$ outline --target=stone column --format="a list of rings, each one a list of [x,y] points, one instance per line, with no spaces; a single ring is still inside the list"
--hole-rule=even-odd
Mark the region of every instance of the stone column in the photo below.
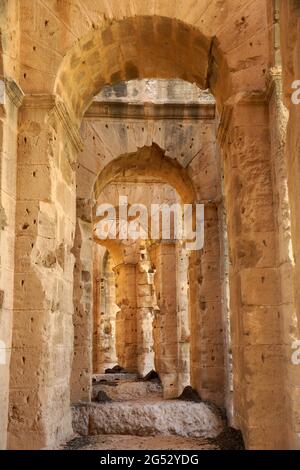
[[[223,327],[221,301],[220,256],[220,247],[218,217],[218,210],[216,204],[206,204],[204,214],[204,245],[202,250],[190,252],[189,265],[189,278],[191,329],[191,384],[198,392],[202,399],[211,400],[220,406],[224,406],[224,358]]]
[[[219,133],[219,140],[223,153],[225,182],[224,186],[229,246],[230,272],[230,306],[231,310],[234,394],[234,407],[235,425],[241,428],[248,449],[263,448],[266,441],[269,448],[282,448],[285,439],[284,422],[282,347],[278,340],[279,307],[281,300],[279,274],[276,264],[276,241],[270,148],[269,115],[264,96],[255,93],[237,97],[228,103],[222,114]]]
[[[137,362],[137,319],[136,286],[136,265],[124,263],[116,266],[114,269],[116,276],[116,302],[120,310],[117,314],[116,325],[116,346],[119,365],[123,367],[129,372],[136,373],[138,369]]]
[[[220,243],[220,270],[221,292],[222,323],[223,327],[224,359],[224,402],[227,414],[227,418],[230,425],[233,425],[233,385],[232,362],[232,350],[231,327],[230,302],[229,269],[228,237],[227,230],[227,220],[226,211],[224,205],[224,199],[218,205],[218,219]],[[223,182],[222,184],[222,194],[224,194]],[[223,167],[222,169],[222,177],[224,176]],[[225,181],[223,177],[221,181]]]
[[[6,449],[7,441],[8,410],[9,392],[9,373],[12,341],[14,288],[14,267],[15,241],[16,181],[17,159],[17,141],[18,109],[22,103],[23,93],[14,81],[10,80],[5,81],[0,80],[0,244],[1,248],[0,269],[0,394],[1,398],[0,409],[0,449]]]
[[[119,309],[116,303],[115,273],[113,271],[113,266],[111,258],[109,254],[105,259],[105,265],[103,262],[103,267],[101,279],[101,289],[100,287],[101,296],[100,305],[97,307],[100,309],[99,320],[99,336],[98,340],[99,342],[98,346],[99,350],[99,365],[98,363],[99,373],[104,373],[106,368],[111,368],[116,365],[118,361],[116,353],[116,316]]]
[[[136,267],[137,293],[137,343],[138,365],[138,371],[141,376],[145,376],[149,372],[155,369],[154,362],[153,333],[153,326],[154,312],[157,307],[154,289],[154,272],[151,267],[151,263],[149,259],[147,249],[143,247],[140,251],[140,260]]]
[[[91,214],[91,202],[87,200],[76,199],[76,213],[77,219],[74,244],[72,252],[75,257],[74,282],[73,289],[74,313],[73,317],[74,333],[74,350],[72,366],[72,372],[70,385],[71,391],[71,402],[76,403],[82,401],[89,402],[91,399],[92,349],[93,325],[93,250]]]
[[[174,398],[178,396],[178,331],[177,308],[177,297],[176,292],[177,286],[176,243],[173,241],[163,241],[151,247],[152,256],[156,263],[155,285],[159,310],[156,311],[154,324],[155,328],[154,341],[155,339],[155,363],[156,369],[160,376],[163,385],[164,393],[164,398]],[[152,251],[155,250],[155,255]]]
[[[101,256],[100,251],[101,247],[96,243],[94,243],[93,250],[94,255],[93,256],[93,356],[93,374],[101,373],[101,349],[100,336],[101,308],[103,304],[101,288],[102,283],[101,280]]]
[[[53,96],[33,95],[25,98],[20,111],[20,123],[18,145],[18,159],[15,256],[13,342],[10,372],[10,402],[9,447],[13,449],[35,449],[53,445],[72,436],[70,401],[70,381],[73,347],[73,279],[74,257],[72,252],[75,230],[76,208],[76,193],[74,165],[80,139],[62,103],[55,103]],[[51,124],[49,119],[51,110]]]
[[[284,355],[285,387],[286,411],[288,418],[288,439],[290,448],[300,448],[298,431],[300,430],[298,410],[298,406],[300,399],[300,375],[298,371],[299,366],[292,363],[291,356],[294,341],[299,339],[298,332],[297,310],[295,306],[295,286],[294,282],[295,270],[295,260],[292,243],[290,202],[288,190],[287,163],[285,157],[286,130],[288,119],[288,112],[282,101],[282,78],[281,67],[277,66],[271,69],[269,73],[268,91],[269,105],[272,164],[274,187],[274,198],[276,214],[275,224],[277,235],[277,263],[279,267],[279,272],[282,295],[280,310],[280,317],[281,321],[278,327],[277,335],[278,341],[283,341]]]
[[[177,274],[178,276],[176,290],[178,309],[178,394],[180,395],[186,386],[190,385],[190,326],[189,303],[189,299],[188,290],[189,292],[188,279],[189,253],[184,247],[177,244],[176,255]]]

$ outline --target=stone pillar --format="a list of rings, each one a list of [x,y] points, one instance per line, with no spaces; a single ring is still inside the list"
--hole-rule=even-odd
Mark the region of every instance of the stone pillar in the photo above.
[[[101,276],[100,299],[100,304],[98,305],[99,313],[99,331],[98,344],[99,356],[98,373],[104,373],[106,368],[111,368],[116,365],[118,361],[116,353],[116,316],[119,309],[116,303],[115,273],[113,271],[113,264],[110,256],[108,253],[103,262],[103,266]]]
[[[70,381],[73,347],[73,279],[74,257],[72,252],[75,231],[76,195],[74,165],[80,139],[62,103],[56,104],[52,96],[34,95],[25,98],[20,111],[20,122],[18,148],[16,226],[15,254],[13,340],[10,375],[9,447],[13,449],[35,449],[53,445],[72,436],[70,401]]]
[[[140,260],[136,267],[137,293],[137,339],[138,371],[141,376],[145,376],[149,372],[155,369],[154,361],[153,328],[154,311],[158,308],[156,304],[156,299],[154,289],[154,272],[151,267],[151,263],[148,257],[148,253],[146,248],[142,248],[140,251]]]
[[[9,374],[11,350],[13,319],[13,307],[15,236],[16,186],[17,152],[17,139],[18,109],[22,102],[23,94],[17,84],[11,80],[4,81],[0,80],[0,244],[1,248],[0,269],[0,394],[1,398],[0,407],[0,449],[6,449],[7,441],[8,410],[9,392]]]
[[[191,327],[191,384],[198,392],[202,399],[210,400],[220,406],[224,406],[224,358],[223,327],[221,301],[220,256],[220,247],[218,217],[218,210],[216,204],[206,204],[204,214],[204,245],[202,250],[190,252],[189,271],[190,305]]]
[[[278,320],[280,316],[279,306],[281,301],[279,274],[276,264],[276,239],[270,151],[269,116],[264,96],[255,94],[238,97],[230,102],[224,110],[221,119],[219,134],[219,140],[223,153],[225,182],[224,186],[229,246],[230,272],[230,303],[232,323],[232,335],[235,425],[241,428],[248,449],[263,448],[266,442],[270,449],[282,448],[285,439],[284,422],[282,347],[278,340]]]
[[[136,373],[138,369],[137,362],[137,320],[136,285],[136,265],[124,263],[116,266],[114,269],[116,276],[116,302],[120,310],[117,314],[116,325],[116,346],[119,365],[123,367],[129,372]]]
[[[293,282],[295,274],[295,261],[292,244],[290,203],[288,189],[287,165],[285,157],[286,130],[288,119],[288,112],[282,101],[282,89],[281,66],[270,69],[269,75],[269,106],[272,162],[276,216],[277,248],[277,263],[279,267],[279,272],[282,295],[280,310],[280,325],[278,325],[278,339],[283,342],[284,352],[285,394],[288,429],[287,441],[290,448],[300,448],[299,432],[300,428],[297,408],[300,398],[300,375],[298,371],[299,366],[292,363],[291,358],[292,346],[295,340],[299,340],[298,333],[297,311],[295,307],[295,287]],[[279,326],[281,326],[281,338],[279,334]]]
[[[300,374],[297,354],[293,365],[292,356],[298,349],[296,341],[300,341],[300,198],[299,184],[300,172],[300,161],[299,157],[300,149],[299,131],[300,127],[300,104],[293,100],[291,94],[295,92],[298,99],[300,93],[292,87],[293,82],[300,79],[300,36],[299,32],[300,12],[299,2],[291,0],[280,0],[280,37],[276,36],[281,42],[279,51],[282,58],[283,92],[285,104],[290,112],[286,113],[281,102],[281,77],[278,77],[278,66],[271,71],[271,78],[274,83],[270,101],[271,111],[276,119],[273,126],[273,133],[272,143],[275,136],[276,159],[281,169],[279,176],[282,181],[281,193],[283,197],[281,206],[283,218],[281,233],[282,246],[281,253],[281,260],[293,264],[293,273],[291,277],[291,267],[286,269],[285,282],[286,288],[284,294],[282,317],[283,338],[285,353],[286,392],[287,418],[289,438],[289,449],[300,449],[300,416],[299,412],[300,394]],[[294,290],[294,308],[290,303],[290,297]],[[286,187],[285,169],[287,174],[288,194],[285,193]],[[286,131],[284,118],[288,119]],[[290,221],[288,216],[287,203],[290,214]],[[285,251],[287,246],[289,250],[289,255]],[[284,160],[281,159],[284,151]],[[284,141],[286,144],[283,149]]]
[[[102,255],[101,251],[105,249],[96,243],[94,243],[93,246],[93,352],[92,356],[93,360],[93,374],[100,373],[101,366],[100,335],[101,307],[102,303],[101,295],[101,270]]]
[[[74,282],[73,290],[74,312],[73,318],[74,332],[74,350],[70,388],[71,388],[71,402],[76,403],[80,401],[91,401],[92,350],[93,316],[93,249],[91,215],[91,205],[90,201],[77,199],[76,204],[76,211],[77,219],[74,244],[72,252],[75,257]]]
[[[176,296],[177,282],[176,249],[176,243],[173,241],[163,241],[151,247],[152,257],[156,263],[155,285],[159,310],[155,311],[155,319],[154,323],[155,327],[154,339],[155,343],[155,367],[160,376],[163,386],[164,394],[164,398],[174,398],[178,396],[178,331],[177,308],[177,294]]]
[[[233,423],[233,385],[232,362],[232,349],[231,326],[230,303],[229,269],[228,237],[227,230],[227,217],[224,205],[224,199],[218,205],[218,218],[219,226],[220,248],[220,270],[221,292],[222,323],[223,327],[224,359],[224,402],[226,410],[228,422],[231,426]],[[222,181],[224,181],[224,177],[223,168],[221,169],[222,175]],[[224,194],[223,182],[222,184],[222,194]]]
[[[177,274],[178,276],[176,290],[178,310],[178,395],[180,395],[186,386],[190,385],[190,326],[189,303],[189,299],[188,290],[189,292],[188,279],[189,253],[184,247],[177,244],[176,256]]]

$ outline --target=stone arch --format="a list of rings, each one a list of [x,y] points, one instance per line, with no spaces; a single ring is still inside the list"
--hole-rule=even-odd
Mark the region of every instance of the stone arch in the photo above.
[[[145,146],[134,153],[123,155],[112,161],[99,173],[93,189],[93,195],[95,200],[107,184],[113,181],[117,181],[119,177],[130,179],[138,180],[143,178],[149,176],[167,183],[175,189],[181,197],[182,203],[191,203],[196,200],[196,196],[193,184],[186,170],[174,159],[165,156],[164,152],[156,143],[151,146]]]
[[[78,43],[70,50],[63,60],[56,79],[54,90],[55,94],[65,103],[72,118],[79,123],[94,95],[98,93],[104,85],[140,78],[179,78],[196,84],[201,88],[211,87],[214,94],[219,97],[220,103],[229,93],[229,83],[226,63],[218,47],[217,41],[212,37],[206,36],[197,28],[175,18],[160,16],[136,16],[117,21],[107,21],[99,28],[80,39]],[[223,94],[217,91],[221,77]]]

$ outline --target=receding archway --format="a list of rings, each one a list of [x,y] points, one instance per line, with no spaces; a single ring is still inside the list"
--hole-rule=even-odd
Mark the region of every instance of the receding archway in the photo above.
[[[139,181],[146,177],[150,177],[167,183],[175,189],[181,197],[182,203],[190,203],[195,202],[196,197],[194,188],[187,171],[178,164],[176,160],[165,156],[163,151],[155,143],[150,147],[144,147],[138,150],[138,152],[122,156],[108,164],[98,176],[97,180],[94,187],[94,197],[96,200],[104,187],[112,181],[118,181],[118,179],[123,179]]]
[[[100,173],[94,186],[94,200],[98,199],[101,193],[110,183],[120,184],[121,189],[123,183],[127,181],[137,185],[145,179],[151,179],[152,185],[156,182],[167,183],[176,190],[181,199],[181,203],[192,203],[197,200],[193,185],[186,170],[180,166],[176,160],[165,156],[164,152],[155,144],[150,147],[143,147],[136,153],[122,156],[114,160]],[[219,404],[223,403],[224,389],[224,380],[219,372],[215,375],[215,369],[211,367],[211,383],[205,387],[205,380],[194,380],[200,393],[207,398],[216,399]],[[175,245],[173,246],[167,244],[167,246],[160,246],[152,251],[154,259],[157,258],[156,264],[164,268],[163,277],[160,276],[160,302],[164,305],[165,282],[168,277],[169,268],[161,263],[162,257],[168,256],[172,258],[180,256],[180,252]],[[121,244],[114,241],[101,242],[111,250],[117,265],[124,263],[124,248]],[[189,353],[183,343],[189,342],[189,333],[182,331],[186,328],[182,326],[181,339],[182,349],[182,363],[180,373],[180,383],[186,383],[187,379],[181,379],[186,373],[183,356]],[[196,327],[192,329],[191,340],[193,351],[193,362],[199,366],[197,357],[199,353],[199,340]],[[222,362],[222,351],[220,347],[219,333],[217,333],[215,342],[211,343],[213,348],[218,347],[215,356],[219,358],[216,362],[218,368]],[[170,375],[169,381],[173,388],[173,397],[179,394],[175,385],[177,372],[172,369],[172,377],[168,371],[164,369],[164,376]],[[182,325],[185,321],[184,316],[188,314],[187,306],[183,302],[176,307],[176,295],[169,292],[171,303],[171,297],[175,301],[174,306],[182,311]],[[217,253],[219,248],[215,245],[216,255],[215,260],[210,263],[216,265],[211,272],[214,278],[217,274],[219,261]],[[214,228],[218,230],[217,220],[213,217],[207,226],[208,234]],[[198,308],[195,304],[191,313],[193,325],[197,325]],[[175,340],[177,336],[176,318],[174,316],[172,327],[175,331],[168,337]],[[220,297],[217,293],[221,286],[216,286],[210,300],[216,294],[216,305],[220,301]],[[221,311],[218,307],[214,320],[221,324]],[[197,281],[197,274],[190,289],[196,289]],[[176,276],[176,262],[171,272]],[[211,276],[210,272],[206,272],[205,276],[207,280]],[[203,371],[205,367],[206,359],[203,355]],[[208,207],[206,211],[206,216],[212,210]],[[173,278],[174,290],[177,278]],[[75,287],[76,292],[81,292],[79,287]],[[77,400],[84,397],[79,393]],[[183,279],[188,274],[183,272]],[[126,256],[127,264],[129,263],[127,254]],[[205,327],[202,333],[205,337]],[[214,374],[217,379],[214,384]],[[79,382],[75,375],[75,382]],[[164,334],[165,341],[168,336]],[[115,199],[114,204],[119,203]],[[216,244],[219,239],[215,238]],[[206,251],[210,252],[209,246]],[[130,270],[128,265],[126,271]],[[203,293],[205,299],[207,294]]]
[[[219,107],[232,91],[221,55],[216,54],[216,44],[201,35],[199,31],[176,20],[147,17],[114,22],[107,28],[97,30],[81,40],[67,55],[62,64],[56,83],[57,106],[49,126],[52,141],[47,149],[51,158],[51,172],[46,163],[37,171],[26,172],[28,193],[21,192],[19,196],[17,224],[25,231],[28,227],[25,199],[37,201],[30,209],[39,216],[33,219],[35,227],[31,249],[25,257],[30,266],[30,288],[38,291],[40,302],[32,306],[41,310],[45,330],[50,331],[58,323],[63,324],[59,336],[53,334],[50,339],[37,334],[36,351],[52,358],[51,367],[46,364],[46,381],[49,391],[45,392],[44,381],[37,376],[32,396],[39,392],[39,399],[30,404],[19,404],[20,411],[29,418],[21,431],[11,426],[12,443],[18,443],[28,433],[29,423],[42,410],[43,420],[38,431],[39,444],[53,442],[70,431],[69,394],[68,380],[72,350],[71,290],[72,280],[70,265],[75,227],[74,201],[76,192],[74,177],[75,155],[74,145],[79,143],[77,131],[82,115],[92,98],[104,84],[139,76],[181,77],[205,87],[208,83],[214,91]],[[276,244],[270,158],[269,131],[264,92],[264,78],[261,73],[263,61],[257,67],[257,79],[248,84],[239,79],[240,71],[238,66],[232,69],[239,94],[234,96],[223,109],[219,137],[223,151],[225,175],[225,197],[228,216],[228,230],[231,258],[231,285],[232,301],[235,398],[235,424],[242,428],[249,447],[253,447],[262,435],[271,434],[273,443],[281,441],[283,413],[277,415],[275,424],[269,420],[271,406],[266,404],[270,393],[276,385],[276,396],[281,398],[282,386],[280,374],[270,377],[267,365],[257,371],[256,357],[267,357],[268,367],[275,367],[274,355],[268,355],[269,345],[277,358],[280,347],[276,334],[271,334],[271,345],[259,338],[257,342],[247,336],[247,320],[251,326],[253,317],[260,325],[264,322],[260,315],[263,307],[271,309],[280,303],[276,260],[270,247]],[[48,223],[54,232],[52,245],[47,246],[49,256],[42,258],[39,250],[44,244],[42,228]],[[257,386],[262,376],[266,381],[266,388],[260,391],[264,405],[262,411],[257,404]],[[27,286],[17,274],[16,279],[16,298],[19,302]],[[45,173],[48,186],[31,184],[42,169]],[[63,399],[61,408],[56,410],[53,404],[49,404],[49,397],[60,395]],[[18,351],[25,345],[15,337],[14,365],[18,360]],[[258,255],[252,258],[245,257],[243,247],[250,245]],[[35,365],[37,369],[43,369],[45,364],[37,353]],[[263,203],[260,190],[261,175],[265,178]],[[49,293],[49,278],[54,286],[59,285],[59,302],[56,288]],[[143,45],[148,54],[136,53],[136,45]],[[242,48],[237,57],[237,62],[245,63]],[[177,63],[172,52],[175,45],[179,51]],[[225,76],[225,82],[222,95],[219,84]],[[15,330],[23,324],[15,317]],[[128,27],[138,31],[132,36],[128,34]],[[25,173],[21,165],[19,170],[21,182]],[[63,357],[65,366],[64,371],[58,368]],[[178,42],[179,36],[185,38],[184,47]],[[277,324],[275,320],[270,329],[276,333]],[[12,406],[20,399],[12,394]],[[163,25],[172,25],[167,35]],[[260,427],[255,426],[258,415],[262,423]],[[63,287],[69,292],[67,298],[62,295]],[[151,43],[159,29],[154,48]],[[191,51],[200,59],[194,62]],[[271,256],[264,256],[266,250],[271,250]],[[243,374],[247,374],[247,381],[243,381]],[[254,136],[259,144],[253,145]],[[64,310],[66,299],[70,302]],[[26,338],[25,347],[31,341]],[[44,125],[45,113],[41,114]],[[265,289],[274,284],[274,289]],[[126,32],[120,34],[123,26]],[[34,432],[30,438],[34,442]]]

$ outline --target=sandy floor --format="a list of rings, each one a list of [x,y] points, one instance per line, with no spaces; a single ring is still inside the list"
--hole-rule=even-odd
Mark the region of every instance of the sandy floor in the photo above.
[[[98,435],[100,436],[77,437],[72,440],[63,447],[64,450],[218,450],[218,447],[214,444],[209,443],[208,440],[199,438],[185,438],[177,436],[155,436],[143,437],[127,435]]]

